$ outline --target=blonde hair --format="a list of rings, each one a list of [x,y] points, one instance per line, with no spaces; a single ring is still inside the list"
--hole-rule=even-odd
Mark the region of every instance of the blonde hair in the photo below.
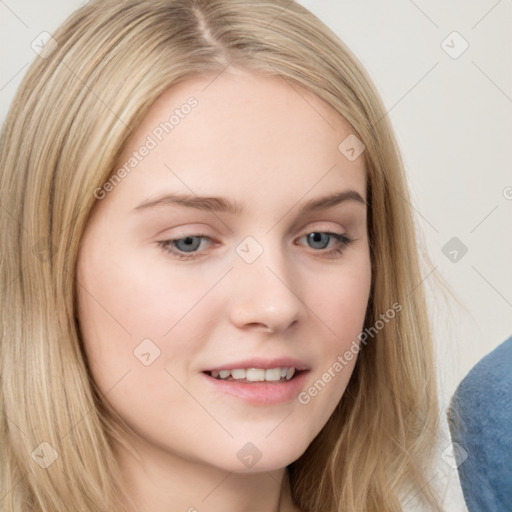
[[[197,75],[217,75],[230,66],[281,78],[315,93],[348,121],[366,148],[363,154],[367,175],[368,223],[372,268],[372,287],[364,328],[371,329],[396,302],[403,308],[364,343],[348,387],[329,421],[300,458],[288,466],[293,501],[303,512],[382,512],[402,510],[401,498],[409,493],[417,494],[434,510],[440,510],[427,478],[438,425],[438,407],[432,343],[418,263],[418,252],[401,157],[383,106],[366,72],[338,37],[305,8],[287,0],[97,0],[77,10],[53,35],[57,46],[31,65],[13,102],[0,138],[1,205],[0,246],[2,253],[1,284],[1,423],[0,432],[2,512],[66,512],[74,506],[84,512],[108,512],[121,509],[120,477],[111,439],[126,439],[122,420],[111,410],[91,378],[75,314],[75,266],[81,237],[96,199],[93,191],[102,186],[112,173],[126,141],[159,95],[172,85]]]

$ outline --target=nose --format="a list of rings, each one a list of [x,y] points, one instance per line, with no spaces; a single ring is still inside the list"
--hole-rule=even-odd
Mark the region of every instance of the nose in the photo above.
[[[308,311],[304,301],[300,294],[300,281],[291,264],[285,257],[280,249],[272,249],[266,246],[263,252],[253,263],[248,263],[242,259],[238,260],[232,273],[233,285],[230,301],[230,315],[232,323],[243,330],[249,328],[272,332],[282,332],[304,320]]]

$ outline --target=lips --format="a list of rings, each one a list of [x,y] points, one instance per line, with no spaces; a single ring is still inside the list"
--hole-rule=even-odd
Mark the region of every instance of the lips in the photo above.
[[[289,404],[295,402],[300,393],[306,386],[309,370],[302,370],[295,373],[289,380],[281,379],[278,381],[257,381],[249,382],[246,380],[224,380],[212,377],[209,371],[202,371],[201,376],[206,387],[206,394],[211,392],[217,395],[230,396],[254,406],[264,406]]]
[[[206,386],[214,392],[232,396],[254,406],[267,406],[294,402],[306,383],[307,376],[310,372],[310,366],[304,362],[294,358],[286,357],[267,359],[254,357],[248,359],[230,362],[212,367],[201,372]],[[276,369],[286,369],[286,376],[274,381]],[[264,372],[265,380],[259,380]],[[225,378],[220,379],[220,371]],[[271,380],[266,380],[268,375]]]

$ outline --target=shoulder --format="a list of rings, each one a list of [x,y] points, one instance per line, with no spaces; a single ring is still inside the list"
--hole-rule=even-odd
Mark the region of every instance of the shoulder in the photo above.
[[[512,336],[478,362],[461,382],[455,392],[450,405],[449,422],[452,439],[458,446],[454,446],[461,483],[470,512],[478,510],[501,511],[512,502]]]

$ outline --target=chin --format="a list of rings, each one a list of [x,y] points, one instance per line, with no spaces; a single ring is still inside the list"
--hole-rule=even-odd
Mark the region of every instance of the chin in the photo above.
[[[285,468],[299,458],[305,449],[301,451],[297,449],[296,443],[287,450],[283,450],[282,445],[277,444],[280,450],[276,452],[276,445],[266,440],[265,445],[261,444],[253,443],[249,441],[244,443],[237,449],[235,458],[224,459],[222,466],[224,470],[236,473],[243,474],[266,472],[280,470]],[[220,467],[218,460],[216,466]]]

